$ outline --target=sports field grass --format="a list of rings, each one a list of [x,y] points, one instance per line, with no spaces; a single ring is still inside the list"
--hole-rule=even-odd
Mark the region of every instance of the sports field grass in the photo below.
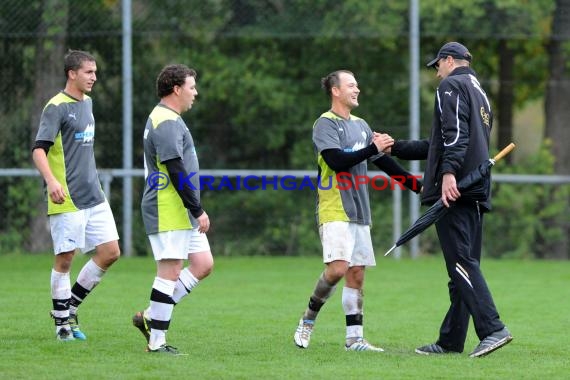
[[[441,257],[398,261],[378,256],[378,266],[367,273],[365,300],[365,335],[371,342],[386,348],[385,353],[356,353],[343,351],[344,322],[339,290],[321,311],[309,349],[301,350],[294,346],[292,335],[322,266],[319,258],[217,258],[215,272],[176,308],[168,336],[169,343],[190,355],[179,357],[145,354],[143,337],[131,324],[131,315],[146,305],[154,272],[154,263],[151,258],[122,258],[111,270],[82,306],[78,315],[89,340],[62,343],[55,340],[52,320],[48,315],[51,305],[49,287],[51,256],[0,256],[0,335],[1,343],[0,378],[5,379],[288,379],[566,379],[570,371],[569,327],[570,323],[570,262],[485,261],[483,268],[502,317],[515,337],[511,344],[485,358],[471,359],[467,355],[478,342],[471,327],[464,355],[429,357],[414,354],[413,348],[434,341],[442,317],[448,305],[444,267]],[[73,280],[86,257],[78,255],[73,270]]]

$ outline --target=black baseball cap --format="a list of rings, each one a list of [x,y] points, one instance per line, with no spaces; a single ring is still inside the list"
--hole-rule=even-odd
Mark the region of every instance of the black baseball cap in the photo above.
[[[432,67],[442,58],[446,58],[447,56],[451,56],[456,59],[460,59],[465,60],[471,62],[472,58],[471,54],[465,46],[457,42],[449,42],[441,47],[436,57],[427,64],[427,67]]]

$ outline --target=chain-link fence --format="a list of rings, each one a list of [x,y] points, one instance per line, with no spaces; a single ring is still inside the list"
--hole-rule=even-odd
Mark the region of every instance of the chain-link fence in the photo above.
[[[99,169],[123,167],[123,58],[124,4],[130,3],[132,54],[132,126],[134,169],[142,169],[142,131],[149,113],[156,101],[153,81],[163,64],[183,62],[198,69],[199,100],[191,112],[184,115],[197,142],[201,166],[206,169],[314,170],[316,166],[310,139],[311,123],[330,105],[319,89],[319,78],[333,70],[346,67],[355,72],[362,91],[357,115],[364,117],[375,130],[384,130],[401,139],[409,136],[409,80],[410,2],[383,0],[312,1],[234,0],[142,0],[138,1],[98,0],[82,2],[67,0],[31,0],[24,6],[19,0],[0,1],[0,60],[0,168],[31,168],[30,147],[36,133],[39,116],[46,101],[65,86],[62,59],[68,48],[91,51],[97,58],[98,80],[92,93],[96,123],[96,157]],[[443,42],[455,39],[467,44],[475,58],[474,65],[495,106],[496,122],[493,140],[496,147],[514,139],[520,147],[504,170],[516,173],[546,174],[561,173],[556,155],[561,140],[550,126],[545,104],[549,86],[553,83],[562,91],[568,87],[568,74],[553,76],[551,53],[559,46],[563,58],[568,51],[569,30],[556,27],[555,15],[568,15],[566,1],[543,0],[516,4],[483,0],[454,5],[425,0],[420,2],[420,62],[430,59]],[[204,204],[215,224],[211,245],[221,254],[318,254],[320,248],[314,225],[314,194],[310,192],[249,192],[205,191]],[[516,221],[509,217],[509,206],[502,204],[490,225],[508,239],[489,239],[489,251],[506,251],[515,255],[568,257],[568,184],[563,182],[551,185],[502,185],[503,191],[520,198]],[[0,187],[6,195],[0,199],[0,251],[48,251],[50,243],[40,177],[0,176]],[[376,242],[380,246],[392,240],[392,196],[373,193]],[[421,135],[428,136],[434,92],[437,82],[432,71],[420,69]],[[146,254],[147,248],[138,206],[143,184],[142,177],[133,177],[133,254]],[[122,176],[115,176],[109,185],[110,199],[120,231],[123,227]],[[437,251],[429,234],[422,241],[422,252]],[[528,241],[521,244],[517,231],[523,231]],[[408,202],[402,202],[405,216]],[[563,245],[551,247],[553,241]]]

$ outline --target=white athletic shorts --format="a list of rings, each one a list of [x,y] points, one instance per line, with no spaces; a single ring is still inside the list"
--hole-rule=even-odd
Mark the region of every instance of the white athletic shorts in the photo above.
[[[55,255],[65,252],[73,251],[78,248],[84,253],[91,251],[101,244],[113,241],[119,240],[118,234],[114,218],[109,204],[106,199],[103,203],[87,209],[76,211],[52,215],[49,216],[50,225],[54,251]]]
[[[198,232],[197,228],[193,229],[179,230],[160,232],[148,235],[149,240],[151,245],[155,260],[156,261],[164,259],[188,259],[188,255],[193,253],[210,251],[210,246],[206,234]]]
[[[369,226],[350,222],[335,221],[322,224],[319,228],[319,232],[323,248],[323,259],[324,263],[329,263],[333,261],[340,260],[349,262],[351,266],[375,266],[376,262],[373,250]]]

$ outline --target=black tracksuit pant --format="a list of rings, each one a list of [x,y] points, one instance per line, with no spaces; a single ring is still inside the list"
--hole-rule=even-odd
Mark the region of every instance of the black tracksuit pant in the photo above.
[[[448,285],[451,304],[441,326],[439,338],[437,344],[446,349],[458,352],[463,352],[470,317],[472,315],[476,332],[480,340],[497,331],[501,330],[504,326],[500,319],[489,290],[480,268],[483,215],[476,203],[464,203],[458,202],[449,209],[448,213],[435,224],[445,260],[447,271],[450,279]]]

